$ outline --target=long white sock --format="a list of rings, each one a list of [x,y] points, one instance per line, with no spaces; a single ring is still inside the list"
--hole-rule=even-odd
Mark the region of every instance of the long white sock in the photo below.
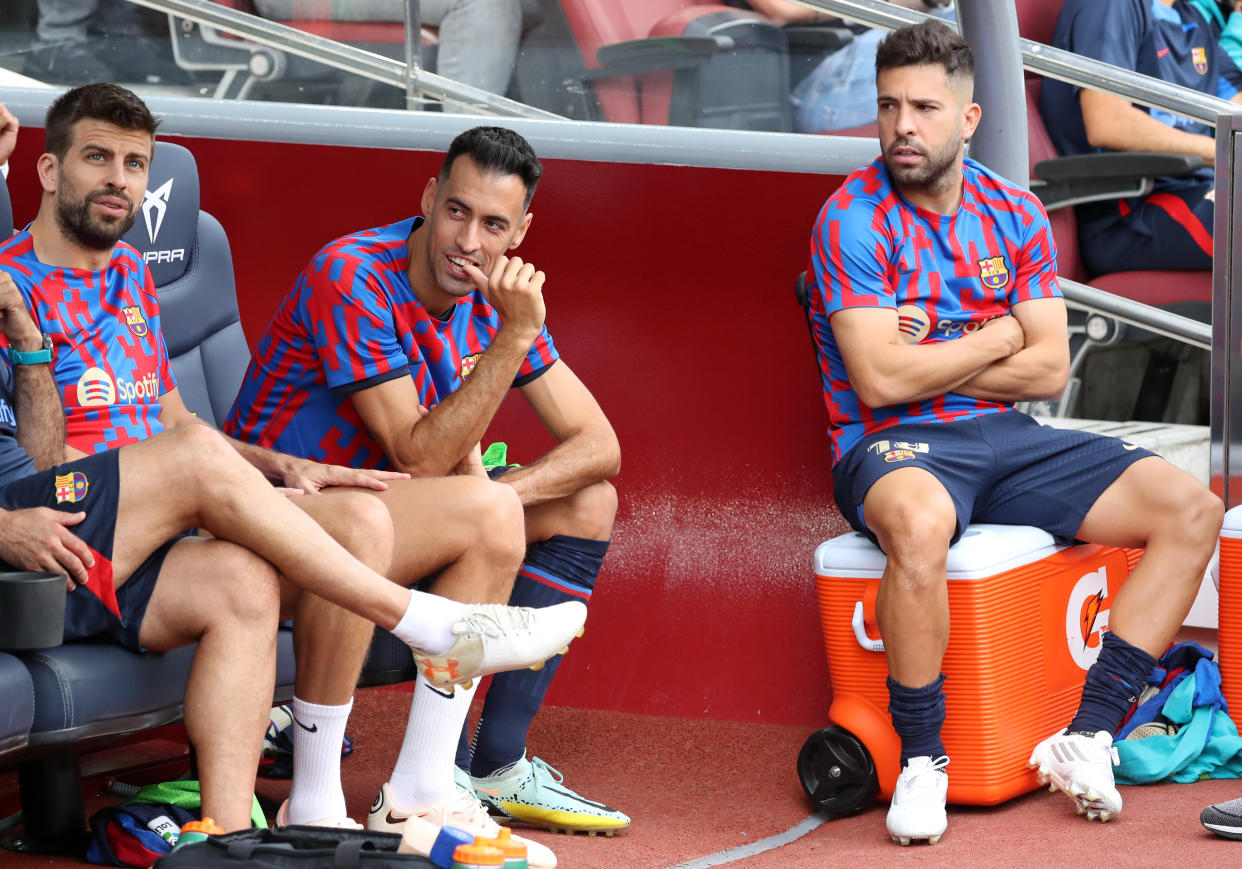
[[[452,625],[462,617],[468,609],[466,605],[441,596],[412,590],[407,608],[399,623],[392,629],[392,633],[408,645],[432,654],[441,654],[451,647],[456,638],[451,631]]]
[[[341,749],[346,724],[353,705],[353,697],[347,704],[336,706],[320,705],[301,700],[295,696],[292,705],[294,736],[293,778],[288,807],[288,823],[303,824],[324,819],[345,817],[346,809],[340,774]]]
[[[394,803],[401,809],[415,809],[451,796],[455,793],[453,767],[458,742],[477,684],[469,689],[457,686],[453,694],[431,685],[420,675],[416,682],[403,743],[389,783]]]

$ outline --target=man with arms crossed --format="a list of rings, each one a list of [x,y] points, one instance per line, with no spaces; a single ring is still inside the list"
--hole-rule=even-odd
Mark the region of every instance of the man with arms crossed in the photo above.
[[[1222,502],[1189,475],[1149,452],[1109,437],[1041,427],[1011,403],[1061,394],[1068,373],[1066,315],[1056,278],[1053,238],[1039,200],[964,156],[964,146],[978,124],[981,108],[972,102],[973,60],[967,44],[939,21],[927,21],[891,34],[877,50],[878,120],[883,157],[850,175],[822,208],[811,241],[814,332],[828,411],[836,503],[853,527],[875,540],[888,556],[877,600],[877,617],[886,648],[891,717],[902,744],[902,767],[886,822],[891,837],[902,844],[921,837],[935,843],[946,829],[947,759],[940,736],[945,711],[941,664],[949,636],[946,552],[970,522],[1035,525],[1058,537],[1147,550],[1113,603],[1100,657],[1088,672],[1079,708],[1067,729],[1036,745],[1029,762],[1091,818],[1107,820],[1122,809],[1113,776],[1112,735],[1189,610],[1220,530]],[[894,452],[883,442],[918,445]]]
[[[183,405],[171,375],[150,275],[133,249],[117,241],[133,222],[145,189],[156,121],[136,95],[114,85],[96,84],[70,91],[52,104],[47,121],[48,150],[37,163],[44,196],[34,223],[0,247],[0,267],[13,275],[55,351],[53,373],[62,393],[69,455],[91,454],[142,441],[158,432],[205,429]],[[436,591],[446,587],[466,602],[505,599],[521,556],[521,514],[516,497],[477,479],[407,480],[403,474],[327,466],[235,442],[233,448],[270,479],[307,493],[337,485],[367,486],[368,496],[346,493],[297,498],[293,502],[378,571],[386,571],[404,585],[440,568]],[[295,643],[299,663],[294,705],[303,750],[295,760],[293,790],[277,821],[348,825],[339,778],[339,746],[358,673],[372,633],[370,623],[317,596],[282,588],[283,609],[296,614]],[[440,596],[420,595],[420,611],[460,628],[465,634],[553,643],[557,652],[579,629],[586,610],[580,605],[539,611],[494,606],[468,609]],[[418,652],[420,665],[437,681],[464,682],[455,670],[475,667],[454,648],[455,633],[440,631]],[[351,536],[351,510],[376,515],[401,529],[381,564],[376,559],[381,550]],[[484,816],[457,820],[485,834],[494,826]],[[550,851],[534,846],[535,865],[556,865]],[[91,383],[106,378],[112,385],[102,403]],[[441,777],[452,783],[451,760],[442,764]],[[451,748],[461,726],[445,737]],[[478,515],[493,523],[479,530]]]
[[[422,477],[479,467],[477,445],[510,386],[517,386],[558,444],[530,465],[504,470],[497,480],[519,496],[525,509],[526,557],[509,602],[525,606],[589,600],[611,535],[617,497],[607,479],[619,472],[620,452],[616,436],[595,399],[559,356],[544,326],[543,273],[506,252],[521,244],[534,216],[527,210],[542,170],[527,141],[509,129],[479,126],[456,137],[437,177],[428,180],[420,201],[424,215],[340,238],[323,248],[304,270],[262,337],[224,430],[241,439],[313,459],[362,467],[391,467]],[[526,759],[526,734],[555,670],[555,661],[541,671],[493,680],[472,747],[463,744],[457,755],[463,779],[495,813],[556,829],[612,831],[629,825],[626,815],[573,793],[539,758]],[[385,830],[419,806],[448,798],[443,783],[428,781],[407,763],[404,750],[392,777],[373,806],[367,825]],[[460,688],[451,701],[433,697],[419,684],[413,701],[464,704],[470,699]]]

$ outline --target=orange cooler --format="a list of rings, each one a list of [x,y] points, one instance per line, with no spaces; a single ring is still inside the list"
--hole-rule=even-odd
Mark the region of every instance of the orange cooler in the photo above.
[[[1242,507],[1235,507],[1225,514],[1220,540],[1218,603],[1218,659],[1222,680],[1222,692],[1228,704],[1231,717],[1237,725],[1242,719]]]
[[[1069,723],[1079,701],[1086,671],[1098,656],[1102,631],[1107,627],[1110,602],[1130,570],[1125,550],[1095,545],[1060,546],[1044,531],[1026,526],[972,525],[949,551],[947,566],[951,634],[944,662],[946,707],[943,741],[950,759],[948,801],[989,806],[1037,788],[1038,782],[1026,763],[1035,744]],[[853,533],[823,543],[815,553],[816,586],[833,692],[829,719],[858,738],[874,760],[881,796],[890,797],[899,771],[900,745],[888,715],[887,669],[875,617],[875,600],[886,557],[861,534]]]

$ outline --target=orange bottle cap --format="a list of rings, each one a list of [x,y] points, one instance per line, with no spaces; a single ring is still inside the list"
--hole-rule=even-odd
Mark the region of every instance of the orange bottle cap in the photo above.
[[[474,844],[457,846],[453,857],[454,861],[465,866],[503,866],[504,856],[500,850],[487,844],[482,844],[485,840],[478,836]]]
[[[201,832],[210,835],[219,835],[224,833],[223,829],[217,825],[211,817],[205,817],[200,821],[191,820],[182,826],[181,832],[194,831]]]
[[[507,827],[501,827],[496,838],[486,840],[488,845],[498,849],[507,858],[519,857],[524,858],[529,854],[526,845],[521,841],[513,838],[511,829]]]

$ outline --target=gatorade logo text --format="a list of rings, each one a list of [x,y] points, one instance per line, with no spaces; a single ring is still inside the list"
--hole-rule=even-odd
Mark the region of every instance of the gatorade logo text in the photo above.
[[[1067,646],[1072,658],[1081,669],[1087,670],[1098,658],[1102,641],[1102,635],[1108,625],[1110,600],[1109,595],[1106,567],[1102,566],[1097,570],[1086,574],[1079,579],[1070,594],[1066,610],[1066,630]]]
[[[104,406],[119,403],[134,403],[159,397],[159,380],[156,374],[152,373],[145,375],[136,383],[119,377],[115,382],[105,370],[95,367],[86,370],[78,381],[77,390],[78,404],[82,406]]]

